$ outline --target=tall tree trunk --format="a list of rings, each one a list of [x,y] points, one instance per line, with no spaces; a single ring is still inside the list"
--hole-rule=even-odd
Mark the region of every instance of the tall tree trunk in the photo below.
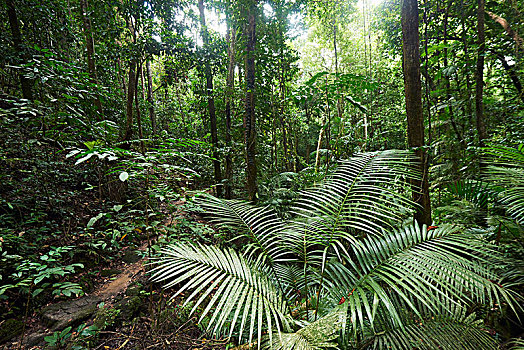
[[[135,82],[135,105],[137,124],[140,142],[140,146],[141,152],[144,156],[145,154],[145,146],[143,138],[143,132],[141,116],[139,101],[138,94],[138,81],[140,76],[143,76],[142,67],[142,65],[140,65],[136,73]]]
[[[147,85],[147,96],[149,115],[151,123],[152,129],[152,135],[156,135],[157,128],[156,121],[156,117],[155,113],[153,97],[152,82],[152,76],[149,58],[146,62]]]
[[[497,57],[508,74],[514,86],[517,91],[518,95],[523,102],[524,104],[524,94],[522,85],[515,69],[515,65],[509,65],[504,55],[495,51],[491,50]]]
[[[505,19],[489,11],[485,12],[495,21],[501,25],[506,32],[508,36],[509,36],[514,40],[517,47],[517,50],[522,50],[524,47],[524,39],[519,36],[518,32],[515,31]]]
[[[206,87],[207,100],[208,104],[208,109],[210,120],[210,128],[213,160],[215,183],[216,181],[216,194],[219,198],[222,194],[222,178],[219,158],[218,149],[217,120],[213,92],[213,79],[210,62],[206,61],[205,65]],[[200,21],[202,28],[202,35],[204,47],[209,48],[209,34],[206,25],[203,0],[198,0],[198,6],[200,14]]]
[[[124,147],[129,148],[130,146],[127,141],[130,141],[133,135],[133,104],[135,92],[137,88],[138,80],[135,75],[137,69],[138,61],[136,57],[132,57],[130,61],[129,67],[128,80],[127,95],[126,110],[126,118],[125,131],[123,139],[124,143]],[[136,44],[136,35],[135,26],[132,22],[132,18],[126,18],[127,26],[130,32],[131,36],[131,41]]]
[[[326,87],[325,94],[326,116],[325,120],[323,124],[323,129],[325,134],[326,154],[326,165],[325,174],[327,175],[329,169],[330,163],[329,165],[330,159],[330,144],[331,140],[330,138],[331,114],[329,97],[328,84],[328,75],[326,75]],[[319,141],[323,139],[319,136]],[[319,142],[319,147],[322,144]],[[317,152],[319,150],[317,147]]]
[[[185,107],[182,102],[181,97],[180,86],[180,82],[177,75],[175,75],[175,96],[176,96],[180,111],[181,120],[183,125],[184,125],[185,135],[186,137],[190,137],[188,125],[186,122],[186,119],[189,123],[189,118],[186,118],[185,111]],[[165,99],[163,100],[167,101],[168,99],[168,86],[166,83],[165,90]]]
[[[83,29],[85,37],[86,42],[88,67],[89,75],[91,83],[95,85],[95,94],[93,102],[97,109],[98,115],[97,119],[101,120],[103,117],[103,111],[101,102],[98,91],[98,82],[94,57],[94,41],[92,33],[91,22],[88,13],[88,5],[87,0],[80,0],[81,8],[81,15],[83,23]]]
[[[404,0],[402,6],[402,25],[403,47],[403,63],[405,94],[407,121],[408,144],[410,148],[414,149],[419,159],[420,170],[423,175],[421,181],[413,181],[413,200],[417,203],[423,208],[414,215],[419,224],[431,224],[431,210],[429,194],[428,169],[426,154],[424,150],[424,129],[421,90],[420,67],[419,28],[419,20],[417,0]]]
[[[23,48],[22,41],[22,37],[20,29],[19,22],[16,11],[14,0],[6,0],[9,23],[13,40],[13,45],[19,61],[27,61],[27,56]],[[19,76],[22,92],[23,98],[29,100],[33,100],[32,87],[33,84],[31,80],[26,78],[22,72]]]
[[[231,118],[231,112],[232,96],[234,87],[235,67],[236,64],[235,59],[235,54],[236,34],[235,25],[231,26],[228,21],[227,35],[228,47],[228,56],[229,60],[228,67],[225,114],[226,134],[226,141],[227,151],[225,157],[225,176],[226,180],[225,187],[225,199],[231,199],[232,193],[232,187],[231,189],[233,171],[232,156]]]
[[[292,142],[288,142],[288,133],[287,122],[285,116],[285,99],[286,95],[285,78],[286,72],[284,58],[284,34],[282,20],[283,16],[282,7],[278,5],[276,9],[277,19],[278,36],[279,54],[279,109],[278,114],[282,132],[282,143],[284,155],[283,160],[285,171],[289,171],[291,168],[290,152],[289,147],[292,146]]]
[[[318,171],[320,160],[320,152],[325,125],[324,122],[323,122],[320,129],[318,139],[316,151],[315,160],[315,164],[314,169],[316,174]]]
[[[130,65],[128,76],[127,94],[126,113],[126,117],[125,132],[123,137],[123,141],[130,141],[133,135],[133,104],[136,87],[137,83],[135,77],[136,71],[136,67],[137,63],[135,58],[131,58]]]
[[[308,166],[309,166],[310,158],[310,144],[311,146],[310,139],[310,116],[308,108],[308,103],[306,99],[305,105],[305,109],[306,121],[307,129],[306,146],[306,150],[305,161],[307,165]]]
[[[472,94],[472,90],[470,72],[470,68],[469,68],[472,63],[469,57],[469,50],[467,29],[466,20],[466,16],[464,12],[464,0],[460,0],[460,11],[461,25],[462,29],[461,31],[461,35],[464,51],[465,70],[465,81],[467,89],[465,93],[462,98],[466,101],[465,111],[468,118],[471,122],[472,116],[472,104],[470,96]],[[460,85],[458,82],[458,73],[457,75],[457,87],[460,91]]]
[[[478,0],[477,17],[477,36],[478,40],[477,59],[475,77],[476,87],[475,91],[476,121],[479,143],[480,146],[484,146],[484,141],[487,137],[484,119],[483,89],[483,76],[485,49],[484,11],[485,5],[485,0]]]
[[[246,39],[246,45],[245,67],[246,91],[245,109],[244,126],[244,133],[246,152],[246,172],[248,197],[250,201],[256,201],[257,197],[257,176],[256,153],[255,96],[255,59],[256,27],[255,16],[257,0],[253,0],[249,6],[247,15],[248,23],[245,31]]]
[[[445,79],[445,82],[447,94],[447,103],[450,121],[450,122],[459,142],[464,150],[467,146],[464,139],[464,138],[460,132],[455,121],[454,116],[454,111],[451,102],[451,85],[449,79]],[[443,24],[444,49],[444,67],[448,67],[448,52],[447,43],[448,21],[449,13],[453,0],[451,0],[448,5],[445,12]]]

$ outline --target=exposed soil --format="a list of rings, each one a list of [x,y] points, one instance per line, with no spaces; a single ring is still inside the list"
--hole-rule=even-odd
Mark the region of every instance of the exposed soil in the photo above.
[[[225,339],[211,339],[197,326],[197,318],[189,315],[188,308],[182,307],[182,299],[169,300],[172,291],[164,291],[160,286],[149,283],[146,273],[147,257],[134,262],[122,262],[108,270],[108,276],[95,280],[94,292],[73,300],[68,300],[50,304],[28,316],[23,334],[0,346],[1,349],[128,349],[225,349],[229,341]],[[53,346],[45,338],[69,328],[70,335],[60,344]],[[98,328],[92,336],[84,336],[77,332],[79,326],[87,328],[95,324]],[[173,225],[184,212],[177,212],[166,220],[166,225]],[[143,255],[147,251],[148,243],[144,242],[137,250],[134,256]]]

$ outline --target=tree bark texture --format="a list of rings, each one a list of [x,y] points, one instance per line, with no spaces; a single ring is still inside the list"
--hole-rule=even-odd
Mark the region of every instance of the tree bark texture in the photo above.
[[[212,151],[214,172],[214,176],[216,185],[216,194],[219,198],[222,194],[222,178],[218,150],[218,140],[217,125],[216,112],[213,91],[213,77],[210,62],[206,60],[205,66],[206,88],[206,92],[209,116]],[[204,47],[209,48],[209,33],[206,24],[203,0],[199,0],[198,5],[200,16],[200,21],[202,28],[202,35]]]
[[[7,10],[10,27],[15,51],[18,56],[19,61],[23,62],[27,60],[27,56],[25,53],[22,43],[22,37],[20,29],[19,22],[16,12],[16,8],[13,0],[6,0]],[[26,78],[23,73],[19,73],[19,78],[21,86],[23,98],[29,100],[33,100],[32,87],[33,84],[31,80]]]
[[[484,18],[485,0],[477,0],[478,7],[477,8],[477,37],[478,41],[476,69],[475,74],[475,95],[476,117],[476,123],[479,142],[479,146],[484,146],[484,141],[487,137],[486,129],[484,119],[483,89],[483,73],[485,57],[485,39]]]
[[[233,171],[232,156],[232,147],[231,124],[231,113],[232,95],[234,87],[235,67],[236,64],[235,59],[236,29],[228,23],[227,38],[228,44],[228,59],[229,57],[226,93],[225,120],[226,132],[225,136],[226,140],[227,151],[225,157],[225,176],[226,180],[225,187],[225,199],[231,199],[232,195],[232,189],[231,187]]]
[[[135,105],[137,124],[139,137],[140,141],[140,146],[141,152],[144,156],[145,154],[145,146],[143,136],[143,132],[141,116],[140,107],[138,96],[138,82],[139,78],[142,74],[143,77],[142,70],[142,65],[140,65],[136,73],[135,82]]]
[[[485,11],[493,20],[501,25],[507,34],[509,36],[514,40],[516,44],[518,49],[521,50],[524,48],[524,40],[518,34],[510,25],[507,21],[507,20],[489,11]]]
[[[250,201],[256,201],[257,197],[257,176],[256,153],[255,94],[255,59],[254,54],[256,39],[256,24],[255,19],[256,3],[254,2],[250,5],[247,17],[248,21],[247,27],[245,31],[246,39],[245,73],[246,85],[245,113],[244,122],[244,133],[246,152],[246,176],[248,197]]]
[[[80,0],[81,8],[81,15],[84,27],[83,28],[86,44],[87,53],[88,71],[91,83],[95,85],[95,96],[93,102],[97,110],[98,114],[98,120],[102,119],[103,115],[103,110],[97,87],[98,83],[96,68],[94,57],[95,56],[94,49],[94,39],[93,39],[91,23],[88,13],[88,5],[87,0]]]
[[[467,146],[463,136],[457,126],[454,116],[454,111],[451,102],[451,85],[449,79],[445,79],[446,90],[447,96],[447,101],[450,123],[457,138],[459,142],[463,149],[466,149]],[[450,1],[446,9],[444,16],[443,24],[444,50],[443,48],[444,56],[444,67],[448,67],[448,50],[447,46],[448,26],[448,18],[450,9],[453,2],[454,1]]]
[[[147,97],[149,114],[152,130],[152,134],[156,136],[157,128],[156,121],[156,117],[153,98],[152,79],[152,75],[151,71],[150,60],[147,60],[146,63],[147,86]]]
[[[126,113],[126,120],[125,131],[123,141],[130,141],[133,135],[133,104],[136,87],[136,81],[135,77],[136,71],[136,59],[133,58],[130,63],[128,78],[127,94]]]
[[[524,94],[521,82],[520,81],[519,77],[515,69],[515,65],[509,65],[504,55],[500,53],[495,52],[491,50],[497,57],[508,74],[520,98],[523,102],[524,104]]]
[[[428,168],[426,153],[423,148],[424,144],[424,128],[421,89],[420,66],[419,25],[419,17],[417,0],[404,0],[402,4],[402,12],[401,16],[402,26],[403,48],[403,63],[405,94],[407,121],[408,144],[410,148],[414,149],[419,160],[419,164],[422,175],[422,179],[413,182],[413,200],[420,205],[422,210],[418,211],[415,215],[415,219],[420,224],[431,225],[431,208],[429,195]]]

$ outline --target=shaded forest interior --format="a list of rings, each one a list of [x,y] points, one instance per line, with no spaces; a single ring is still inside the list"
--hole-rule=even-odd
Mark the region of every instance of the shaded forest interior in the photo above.
[[[516,0],[319,0],[0,0],[0,349],[325,349],[524,349],[524,90],[524,2]]]

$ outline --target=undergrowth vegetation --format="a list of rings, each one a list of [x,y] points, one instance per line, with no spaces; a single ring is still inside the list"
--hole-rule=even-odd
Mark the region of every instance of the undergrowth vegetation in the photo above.
[[[464,349],[494,349],[497,341],[484,331],[483,314],[473,310],[488,307],[491,314],[498,313],[498,317],[522,312],[518,293],[511,288],[521,283],[522,271],[504,256],[504,251],[490,241],[487,233],[464,226],[444,224],[429,227],[406,220],[417,206],[409,199],[409,180],[422,175],[411,165],[410,153],[396,151],[363,154],[342,162],[335,173],[321,185],[301,192],[283,220],[270,206],[256,207],[244,202],[223,200],[207,196],[199,201],[214,223],[239,232],[248,241],[240,246],[240,253],[229,247],[222,248],[188,243],[176,243],[163,249],[153,275],[154,281],[168,281],[165,287],[178,286],[176,295],[191,290],[186,302],[196,299],[192,312],[200,305],[205,308],[199,319],[214,334],[237,338],[239,342],[256,343],[258,348],[299,349],[314,349],[339,346],[346,348],[454,348],[458,342]],[[471,199],[473,187],[455,185],[453,189]],[[510,212],[520,213],[519,200],[509,196],[517,206],[509,206]],[[501,191],[505,202],[509,201],[507,191]]]

